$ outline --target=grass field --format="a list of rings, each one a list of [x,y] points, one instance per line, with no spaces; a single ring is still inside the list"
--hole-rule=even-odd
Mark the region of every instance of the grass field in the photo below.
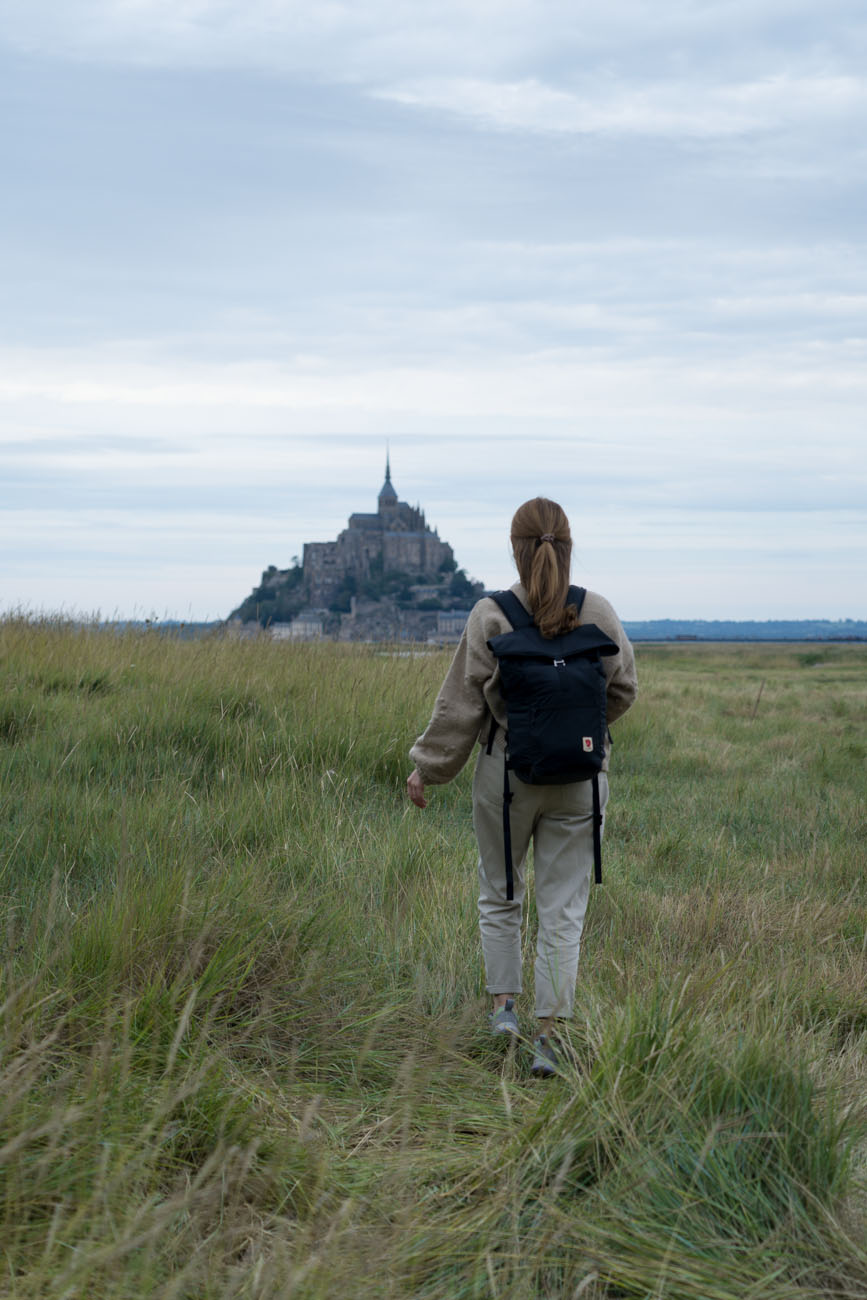
[[[421,813],[404,799],[408,746],[425,722],[449,656],[394,657],[381,648],[125,636],[11,619],[0,624],[0,882],[4,930],[0,1080],[0,1297],[375,1298],[693,1297],[702,1300],[867,1297],[867,725],[867,646],[640,646],[640,702],[616,727],[603,885],[592,892],[571,1037],[583,1070],[545,1083],[531,1078],[525,1053],[494,1044],[485,1030],[468,770]]]

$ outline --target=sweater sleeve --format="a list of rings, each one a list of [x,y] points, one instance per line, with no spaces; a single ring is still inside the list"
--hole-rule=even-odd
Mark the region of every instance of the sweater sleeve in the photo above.
[[[431,719],[424,733],[411,748],[410,756],[426,785],[444,784],[454,778],[470,757],[488,711],[484,689],[495,673],[497,662],[487,646],[482,612],[477,604],[471,612],[450,667],[435,702]]]
[[[626,713],[636,699],[638,688],[634,651],[617,615],[608,602],[604,601],[605,607],[604,629],[619,646],[619,654],[605,658],[603,662],[606,678],[607,722],[613,722]]]

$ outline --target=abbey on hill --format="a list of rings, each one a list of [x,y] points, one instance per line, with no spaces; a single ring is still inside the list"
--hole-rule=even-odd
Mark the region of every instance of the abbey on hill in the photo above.
[[[303,567],[309,603],[328,606],[350,576],[359,585],[374,576],[386,572],[428,577],[455,570],[452,547],[440,540],[436,531],[427,527],[423,511],[399,500],[391,481],[390,464],[387,458],[385,481],[378,496],[377,513],[352,513],[347,526],[333,542],[308,542],[303,547]]]
[[[451,546],[427,525],[423,511],[399,500],[391,480],[390,464],[387,458],[385,480],[378,496],[376,513],[354,512],[336,541],[304,543],[302,563],[284,571],[271,566],[263,573],[261,583],[230,617],[233,621],[270,627],[275,634],[302,640],[326,635],[343,640],[450,640],[459,634],[469,606],[483,593],[482,584],[471,582],[463,570],[458,569]]]

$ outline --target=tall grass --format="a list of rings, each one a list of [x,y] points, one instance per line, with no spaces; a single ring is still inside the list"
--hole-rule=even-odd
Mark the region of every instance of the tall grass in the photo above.
[[[641,702],[616,728],[603,886],[592,893],[571,1036],[577,1066],[547,1084],[531,1079],[523,1049],[502,1050],[487,1035],[477,928],[468,771],[419,812],[403,797],[408,745],[424,725],[448,655],[392,656],[386,648],[164,638],[11,619],[0,625],[0,877],[5,936],[0,1003],[0,1297],[78,1297],[375,1297],[867,1297],[864,1218],[867,925],[865,745],[867,653],[857,647],[640,647]]]

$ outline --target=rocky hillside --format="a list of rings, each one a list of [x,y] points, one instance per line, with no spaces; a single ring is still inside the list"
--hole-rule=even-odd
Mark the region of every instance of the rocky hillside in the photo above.
[[[466,609],[483,594],[483,584],[472,580],[452,561],[441,566],[441,571],[432,574],[403,572],[374,566],[370,576],[360,581],[350,573],[343,578],[326,611],[338,625],[341,614],[349,614],[354,604],[369,610],[371,606],[382,606],[381,613],[431,612]],[[258,623],[262,626],[290,622],[311,605],[309,585],[302,565],[297,563],[283,571],[272,564],[262,574],[261,581],[228,617],[243,623]]]

